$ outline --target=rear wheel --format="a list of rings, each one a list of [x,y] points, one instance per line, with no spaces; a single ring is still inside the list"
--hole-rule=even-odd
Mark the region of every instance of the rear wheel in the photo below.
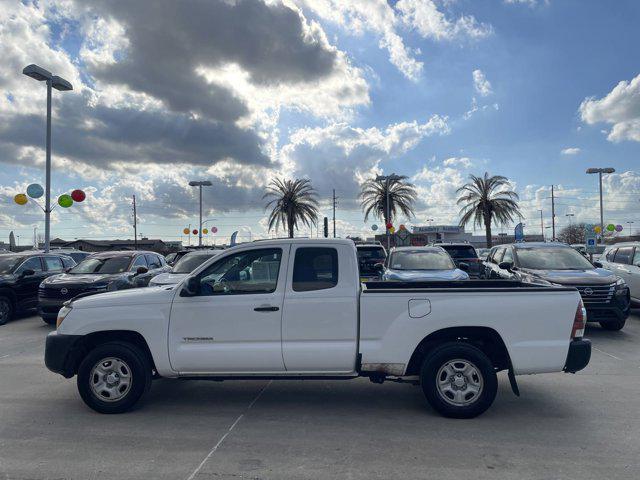
[[[613,331],[618,331],[622,329],[625,325],[626,321],[626,319],[622,320],[601,321],[599,322],[602,328],[606,330]]]
[[[152,377],[152,368],[149,360],[144,352],[133,344],[122,342],[111,342],[99,346],[94,349],[83,359],[78,370],[77,381],[78,390],[84,402],[91,408],[100,413],[122,413],[131,409],[150,388]]]
[[[497,393],[497,376],[490,359],[479,349],[471,345],[459,342],[451,342],[444,344],[431,353],[424,361],[420,375],[422,389],[430,405],[443,416],[454,418],[472,418],[486,411],[492,405]]]
[[[0,325],[4,325],[11,319],[13,312],[13,305],[11,301],[8,297],[0,296]]]

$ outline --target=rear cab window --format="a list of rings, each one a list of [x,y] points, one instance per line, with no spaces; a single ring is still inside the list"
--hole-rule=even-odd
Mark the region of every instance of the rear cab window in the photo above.
[[[470,245],[439,245],[444,249],[445,249],[454,260],[469,259],[477,259],[478,257],[477,253],[474,247]]]
[[[338,253],[335,248],[317,247],[303,247],[297,249],[295,254],[292,284],[292,290],[298,292],[303,292],[333,288],[338,284]]]

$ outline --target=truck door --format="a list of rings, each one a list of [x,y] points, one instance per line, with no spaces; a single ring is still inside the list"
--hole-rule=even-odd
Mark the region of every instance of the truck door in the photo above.
[[[340,374],[354,372],[357,352],[358,310],[358,296],[359,286],[358,267],[355,252],[347,245],[329,245],[320,242],[316,244],[292,245],[288,273],[282,324],[282,350],[286,372],[316,372]]]
[[[169,331],[169,352],[172,368],[182,373],[210,374],[241,373],[282,373],[284,369],[281,344],[281,321],[289,246],[285,248],[249,248],[223,255],[197,275],[199,288],[194,296],[183,296],[178,292],[172,306]]]

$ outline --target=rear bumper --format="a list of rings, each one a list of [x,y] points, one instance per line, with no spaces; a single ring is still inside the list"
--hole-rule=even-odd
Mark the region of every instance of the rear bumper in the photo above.
[[[45,365],[51,371],[59,374],[67,378],[71,378],[75,373],[76,361],[81,352],[79,345],[79,340],[83,337],[80,335],[68,335],[60,334],[56,331],[49,333],[46,339],[45,350]]]
[[[589,363],[591,355],[591,342],[587,339],[581,339],[579,340],[574,340],[570,342],[569,349],[564,369],[562,370],[568,373],[575,373],[585,368]]]

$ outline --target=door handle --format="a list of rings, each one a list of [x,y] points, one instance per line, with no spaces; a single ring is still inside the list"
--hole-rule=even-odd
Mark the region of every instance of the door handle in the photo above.
[[[279,310],[279,307],[275,306],[262,306],[260,307],[256,307],[255,306],[254,311],[261,312],[274,312]]]

